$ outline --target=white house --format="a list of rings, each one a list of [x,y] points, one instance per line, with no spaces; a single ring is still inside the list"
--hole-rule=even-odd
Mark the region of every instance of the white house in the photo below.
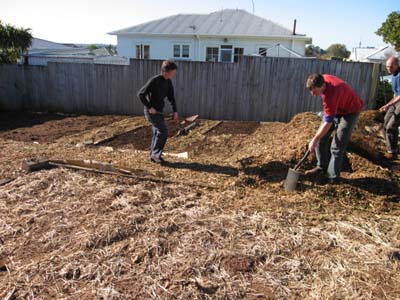
[[[399,57],[400,57],[400,52],[397,52],[393,46],[390,46],[388,45],[378,49],[366,57],[367,60],[371,62],[385,63],[388,58],[392,56]]]
[[[283,56],[288,57],[302,57],[305,53],[305,45],[312,42],[311,38],[295,32],[296,25],[290,30],[269,20],[259,17],[244,10],[234,9],[228,9],[204,15],[200,14],[180,14],[152,21],[127,28],[108,33],[117,36],[118,43],[117,48],[119,56],[141,59],[166,59],[223,62],[234,62],[242,55]]]
[[[349,59],[353,61],[367,61],[367,59],[366,58],[371,54],[378,50],[377,48],[373,47],[354,47],[351,52]]]

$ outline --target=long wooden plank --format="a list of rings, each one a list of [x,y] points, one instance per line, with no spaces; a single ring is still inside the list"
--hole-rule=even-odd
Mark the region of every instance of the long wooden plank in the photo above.
[[[4,178],[0,180],[0,186],[7,184],[15,180],[17,178]]]
[[[24,169],[31,172],[52,167],[62,167],[71,169],[82,170],[97,173],[119,176],[145,181],[149,181],[170,184],[175,184],[206,188],[211,189],[218,189],[219,187],[213,185],[209,185],[205,184],[187,181],[183,181],[164,179],[155,177],[151,175],[142,176],[134,173],[133,171],[118,167],[111,164],[92,160],[61,160],[41,158],[42,159],[34,159],[23,161],[22,165]]]
[[[85,164],[77,165],[54,160],[50,161],[50,165],[67,168],[87,171],[91,172],[118,176],[130,178],[143,181],[149,181],[161,183],[185,185],[189,186],[206,188],[211,189],[217,189],[220,188],[216,186],[186,181],[171,180],[159,178],[151,176],[140,176],[132,174],[129,174],[125,172],[121,172],[99,168],[100,169],[94,168],[96,167],[85,166]]]

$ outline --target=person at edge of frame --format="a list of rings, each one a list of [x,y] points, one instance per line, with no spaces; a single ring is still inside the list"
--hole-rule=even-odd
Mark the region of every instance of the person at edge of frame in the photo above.
[[[386,62],[386,68],[389,74],[391,74],[391,83],[394,94],[393,98],[386,104],[382,106],[379,110],[385,112],[384,123],[384,133],[386,144],[387,152],[385,155],[386,158],[390,160],[396,160],[399,153],[398,141],[400,121],[400,72],[399,59],[396,57],[390,57]]]

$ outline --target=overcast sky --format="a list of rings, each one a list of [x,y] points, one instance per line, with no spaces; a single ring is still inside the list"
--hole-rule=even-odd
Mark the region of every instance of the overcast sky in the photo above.
[[[98,43],[117,44],[116,36],[107,35],[108,32],[176,14],[185,13],[208,13],[222,9],[233,8],[245,9],[249,12],[253,12],[253,1],[255,14],[280,24],[291,30],[293,26],[293,20],[297,18],[297,31],[313,38],[313,44],[325,48],[334,43],[344,43],[349,50],[357,45],[378,47],[384,45],[383,39],[374,33],[386,19],[390,12],[400,10],[400,0],[350,0],[322,1],[266,0],[262,1],[240,0],[227,1],[223,0],[168,0],[164,1],[156,0],[115,0],[111,1],[97,0],[70,0],[66,1],[48,0],[0,0],[0,20],[4,23],[10,24],[18,27],[31,28],[34,36],[40,38],[57,42],[72,43]]]

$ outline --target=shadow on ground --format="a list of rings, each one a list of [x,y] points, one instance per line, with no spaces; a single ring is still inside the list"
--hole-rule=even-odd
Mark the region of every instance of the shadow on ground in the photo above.
[[[33,127],[31,126],[42,124],[46,122],[56,120],[60,120],[66,118],[67,116],[60,115],[54,114],[50,114],[44,113],[42,114],[30,112],[0,112],[0,132],[3,131],[13,130],[18,128]]]
[[[258,177],[261,181],[270,182],[279,182],[283,180],[285,180],[287,174],[288,168],[288,166],[284,163],[280,161],[272,161],[267,163],[260,166],[248,167],[244,168],[244,174],[247,175],[253,175],[258,176]]]
[[[236,168],[227,166],[223,166],[214,164],[205,164],[193,162],[194,163],[176,162],[165,161],[162,166],[179,169],[189,169],[193,171],[194,171],[223,174],[225,175],[234,176],[232,177],[238,176],[238,171]]]
[[[343,183],[345,183],[366,191],[373,194],[381,196],[397,196],[395,202],[400,202],[400,190],[399,186],[395,183],[384,179],[369,177],[366,178],[350,179],[343,179]]]

